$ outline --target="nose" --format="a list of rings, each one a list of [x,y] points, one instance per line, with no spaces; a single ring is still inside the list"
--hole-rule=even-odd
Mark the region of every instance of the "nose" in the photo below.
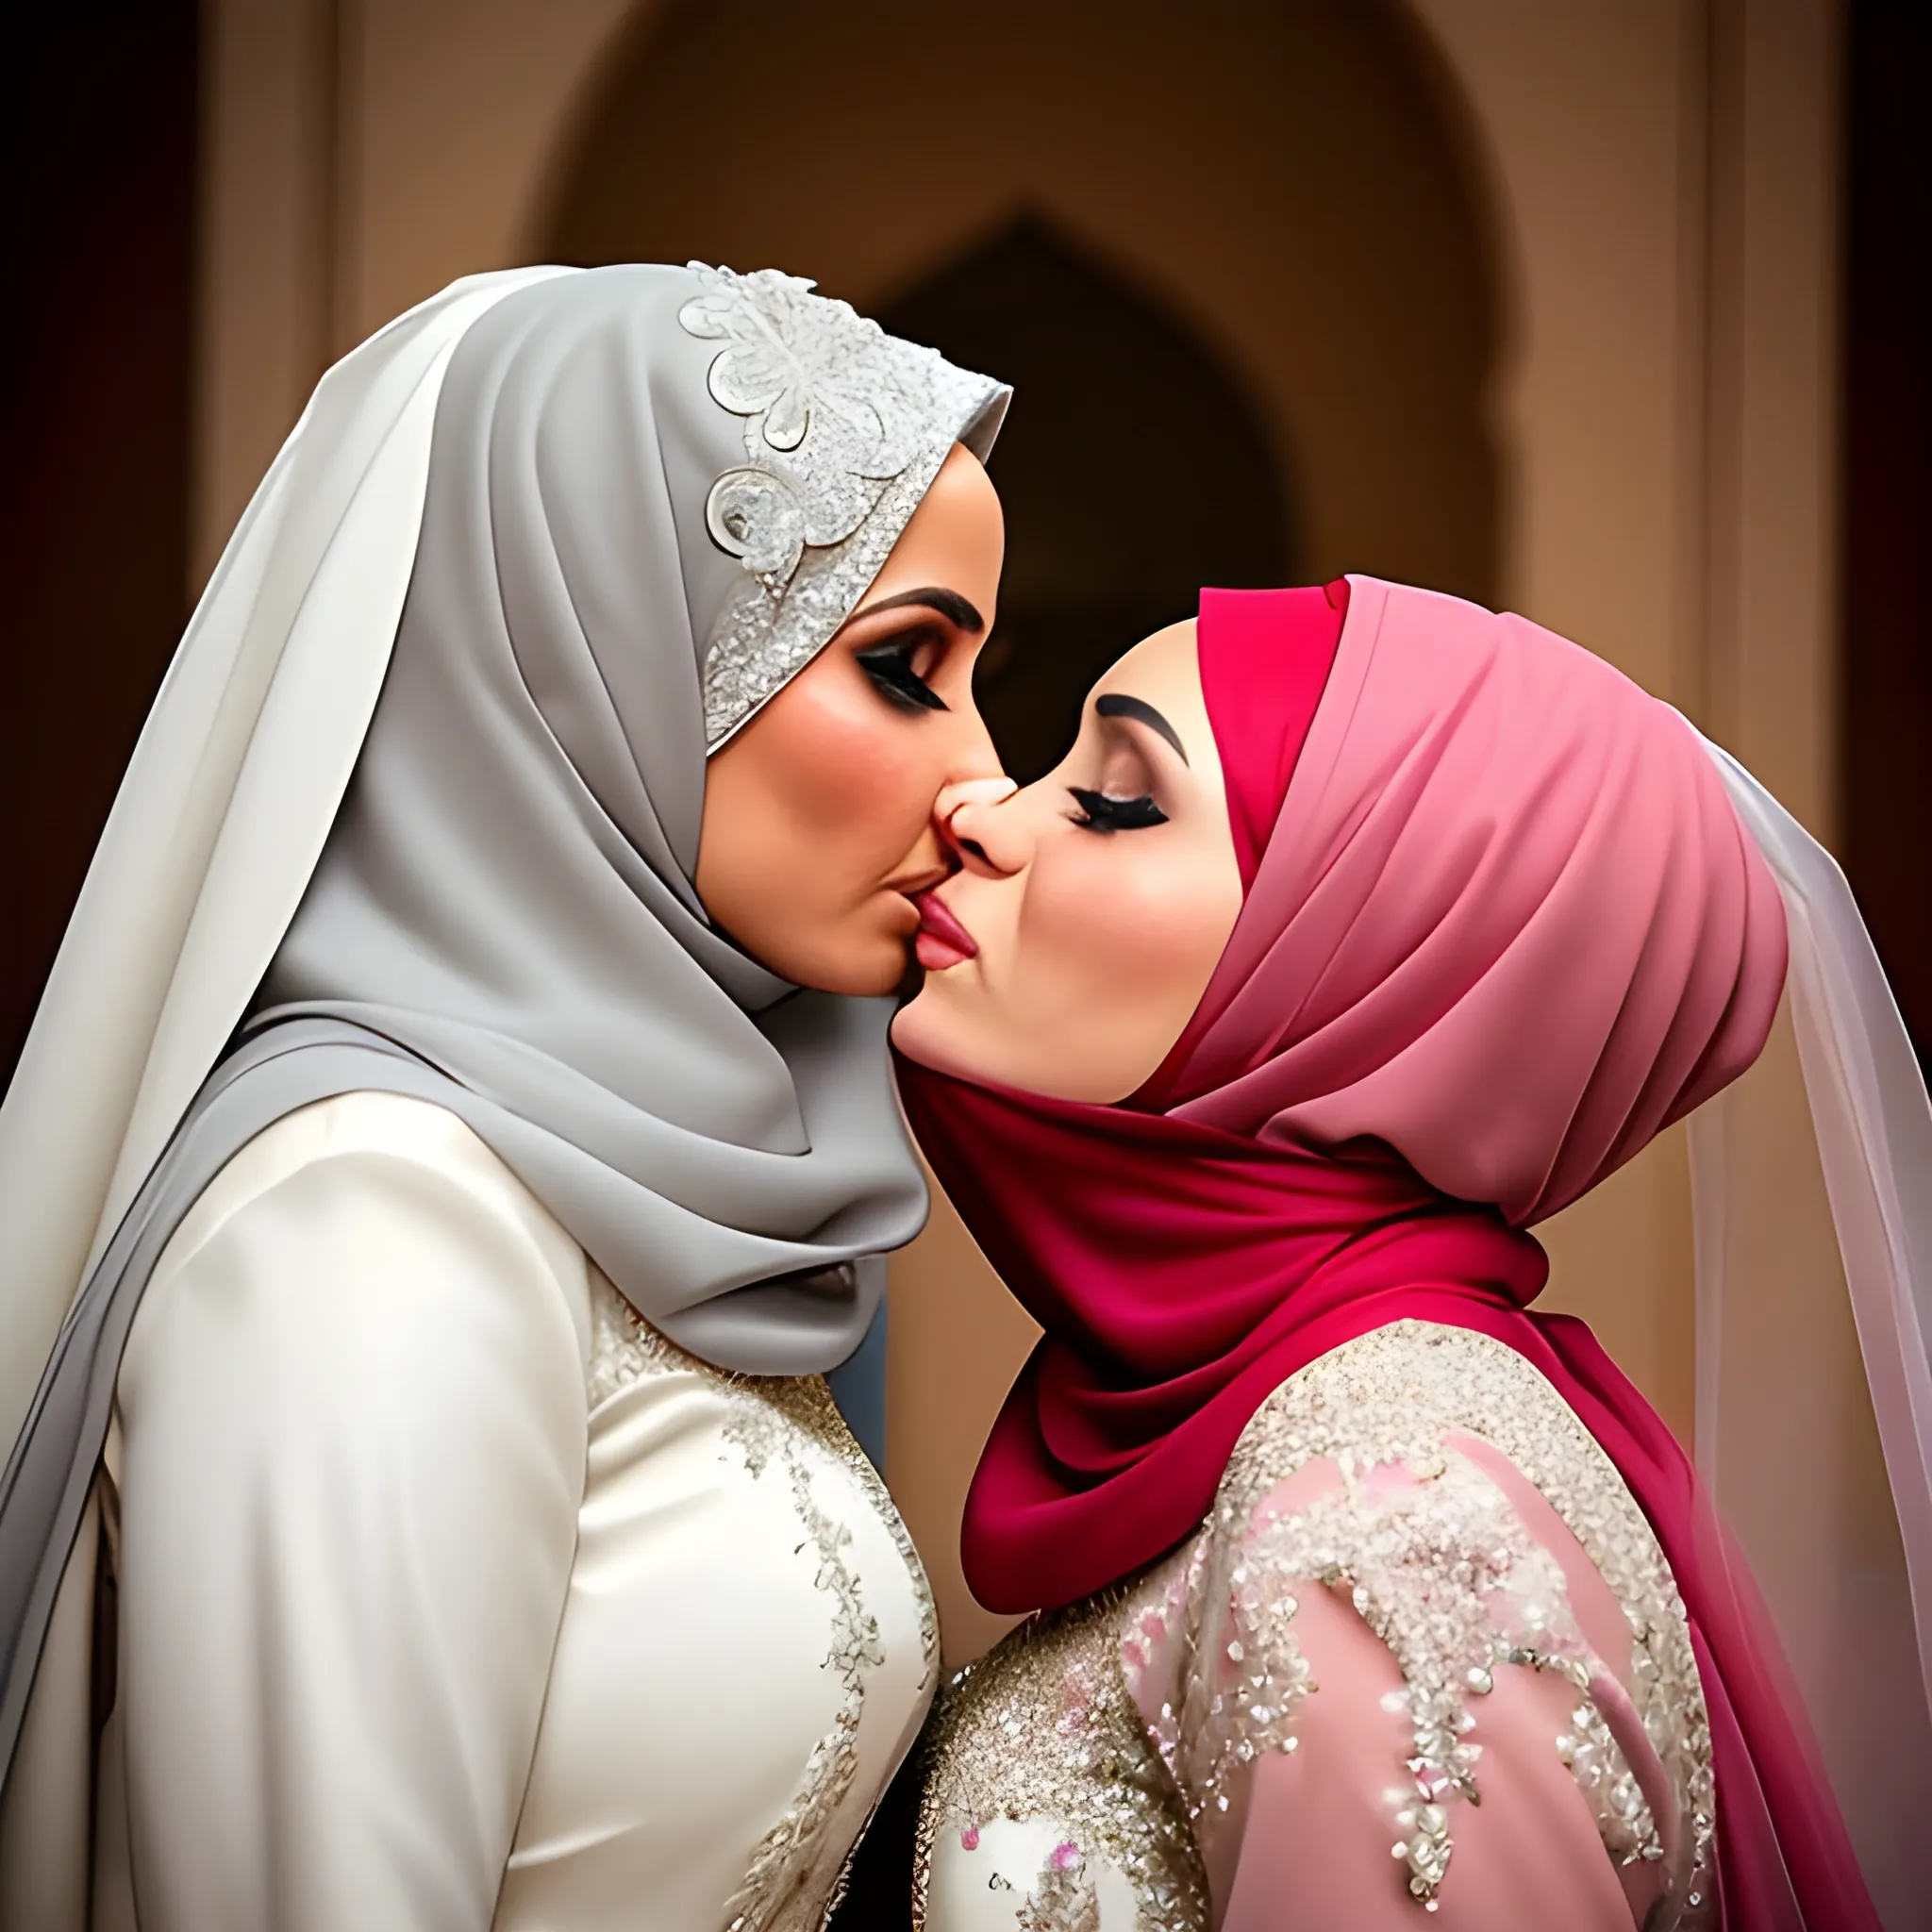
[[[1025,867],[1032,850],[1024,813],[1008,808],[1019,789],[1013,780],[1002,778],[956,787],[941,795],[938,808],[944,840],[964,870],[988,877],[1009,877]]]
[[[934,804],[934,818],[942,825],[947,824],[956,811],[964,805],[995,805],[1009,797],[1019,789],[1017,781],[1002,774],[997,775],[974,777],[945,785],[939,793]]]

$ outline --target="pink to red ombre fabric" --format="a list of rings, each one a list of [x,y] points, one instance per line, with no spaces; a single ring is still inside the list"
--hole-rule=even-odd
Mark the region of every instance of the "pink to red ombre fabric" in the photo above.
[[[1155,1079],[1123,1107],[1091,1107],[974,1087],[901,1061],[902,1092],[921,1145],[980,1246],[1046,1332],[992,1428],[969,1499],[962,1541],[969,1581],[993,1608],[1058,1607],[1112,1583],[1182,1540],[1203,1518],[1240,1431],[1275,1386],[1337,1344],[1405,1316],[1475,1327],[1517,1348],[1554,1384],[1610,1455],[1651,1521],[1679,1580],[1704,1667],[1717,1760],[1720,1872],[1728,1927],[1876,1932],[1877,1923],[1761,1612],[1672,1434],[1578,1320],[1533,1312],[1547,1263],[1527,1227],[1584,1192],[1751,1063],[1768,1032],[1783,979],[1786,932],[1777,889],[1684,721],[1599,659],[1536,625],[1445,597],[1358,577],[1323,591],[1202,593],[1201,675],[1226,780],[1245,905],[1199,1010]]]

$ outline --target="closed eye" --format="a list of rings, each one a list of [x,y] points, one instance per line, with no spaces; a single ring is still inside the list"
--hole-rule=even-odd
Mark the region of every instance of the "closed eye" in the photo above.
[[[948,710],[945,703],[915,668],[915,656],[931,639],[924,631],[894,639],[855,651],[854,657],[881,695],[896,707],[906,711]]]
[[[1167,823],[1167,817],[1149,793],[1132,797],[1118,797],[1076,787],[1069,787],[1070,794],[1079,808],[1081,815],[1074,820],[1074,824],[1096,831],[1108,833],[1147,828]]]

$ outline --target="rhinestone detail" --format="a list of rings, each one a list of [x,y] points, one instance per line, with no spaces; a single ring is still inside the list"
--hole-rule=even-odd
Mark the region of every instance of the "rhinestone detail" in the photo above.
[[[1173,1556],[1103,1596],[1023,1627],[979,1665],[943,1705],[923,1824],[920,1899],[941,1831],[972,1831],[991,1817],[1064,1819],[1087,1857],[1108,1856],[1135,1877],[1141,1932],[1198,1932],[1209,1923],[1205,1894],[1170,1889],[1157,1897],[1134,1862],[1139,1848],[1158,1841],[1171,1865],[1181,1857],[1173,1830],[1227,1807],[1229,1780],[1263,1752],[1296,1750],[1295,1710],[1315,1688],[1294,1636],[1298,1588],[1341,1589],[1400,1665],[1412,1743],[1403,1797],[1391,1817],[1399,1878],[1419,1907],[1433,1910],[1452,1863],[1455,1806],[1479,1797],[1470,1703],[1488,1694],[1502,1663],[1557,1673],[1578,1692],[1568,1729],[1551,1744],[1588,1799],[1609,1857],[1663,1863],[1666,1889],[1648,1923],[1653,1932],[1685,1932],[1712,1922],[1712,1784],[1707,1720],[1682,1604],[1654,1535],[1613,1464],[1548,1382],[1513,1349],[1470,1331],[1403,1321],[1334,1350],[1275,1391],[1242,1433],[1203,1530]],[[1662,1830],[1597,1701],[1617,1693],[1572,1615],[1560,1565],[1525,1528],[1503,1490],[1449,1438],[1475,1437],[1498,1449],[1552,1503],[1621,1605],[1632,1632],[1631,1705],[1661,1769],[1670,1829]],[[1112,1741],[1132,1773],[1114,1794],[1093,1792],[1070,1765],[1057,1681],[1101,1685],[1111,1678],[1128,1693],[1123,1708],[1167,1776],[1161,1781]],[[1264,1507],[1283,1481],[1321,1457],[1333,1459],[1341,1486],[1289,1510]],[[1076,1899],[1047,1924],[1075,1927]],[[1163,1803],[1174,1814],[1164,1831],[1145,1811]],[[1106,1690],[1088,1693],[1093,1707],[1112,1710]]]
[[[807,1543],[817,1557],[816,1587],[833,1599],[831,1641],[824,1664],[841,1680],[841,1699],[832,1726],[813,1747],[791,1804],[748,1855],[744,1878],[724,1908],[723,1932],[817,1932],[837,1907],[853,1854],[828,1872],[824,1841],[853,1784],[866,1677],[883,1660],[876,1621],[844,1556],[852,1531],[820,1505],[812,1485],[813,1465],[828,1459],[854,1477],[888,1529],[914,1582],[924,1666],[921,1695],[937,1676],[940,1650],[935,1600],[908,1533],[874,1468],[849,1432],[822,1376],[754,1377],[723,1371],[684,1351],[643,1321],[603,1276],[592,1276],[592,1343],[587,1380],[592,1407],[645,1375],[692,1374],[724,1394],[728,1407],[723,1433],[738,1447],[754,1480],[782,1474]]]
[[[960,1831],[965,1846],[977,1845],[978,1828],[994,1818],[1052,1817],[1062,1836],[1023,1907],[1028,1932],[1091,1932],[1099,1923],[1092,1867],[1104,1859],[1127,1876],[1139,1905],[1138,1932],[1192,1932],[1207,1925],[1208,1893],[1184,1805],[1165,1764],[1150,1744],[1116,1662],[1115,1636],[1124,1594],[1117,1589],[1061,1613],[1021,1625],[986,1659],[957,1674],[943,1690],[928,1735],[927,1774],[915,1851],[914,1925],[922,1927],[934,1848],[941,1831]]]
[[[706,640],[703,686],[708,747],[715,750],[831,639],[872,582],[955,443],[990,415],[1002,392],[1000,384],[952,366],[933,350],[894,339],[843,302],[816,294],[813,283],[769,269],[745,275],[691,261],[703,290],[680,309],[679,323],[691,336],[723,343],[708,368],[708,390],[719,406],[742,419],[746,464],[727,470],[713,482],[705,510],[713,542],[741,562],[746,577]]]

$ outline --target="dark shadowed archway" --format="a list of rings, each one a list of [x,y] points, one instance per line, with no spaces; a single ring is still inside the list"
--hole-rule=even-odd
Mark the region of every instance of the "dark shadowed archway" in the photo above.
[[[1043,219],[1028,213],[877,311],[887,328],[935,346],[963,365],[1000,372],[1025,404],[1012,411],[990,464],[1008,514],[1008,546],[998,621],[980,665],[978,698],[1009,772],[1027,781],[1054,763],[1074,732],[1082,694],[1108,663],[1138,637],[1192,612],[1202,584],[1253,588],[1292,581],[1296,565],[1280,467],[1250,400],[1188,327]]]
[[[782,0],[659,0],[640,8],[558,157],[538,228],[544,256],[571,262],[702,259],[789,269],[1020,387],[1001,457],[1013,513],[1015,616],[1060,594],[1026,575],[1048,546],[1027,525],[1048,511],[1081,608],[1093,609],[1101,575],[1129,625],[1147,608],[1174,615],[1164,589],[1181,545],[1196,546],[1198,576],[1288,575],[1311,582],[1359,570],[1492,602],[1497,592],[1501,483],[1490,393],[1502,336],[1502,251],[1466,109],[1427,39],[1399,0],[1307,5],[1245,0],[1179,13],[1165,0],[831,0],[805,14]],[[1130,444],[1133,466],[1047,495],[1034,413],[1087,425],[1098,466]],[[1263,512],[1255,489],[1279,518],[1272,545],[1249,547]],[[1122,370],[1152,374],[1149,387],[1116,381]],[[1191,470],[1210,451],[1221,475]],[[1134,475],[1149,501],[1127,503]]]

